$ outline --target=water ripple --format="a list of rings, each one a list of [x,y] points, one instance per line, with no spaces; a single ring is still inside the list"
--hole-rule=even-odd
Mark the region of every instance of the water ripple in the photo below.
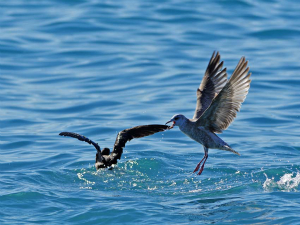
[[[46,0],[41,2],[17,0],[1,2],[0,73],[0,98],[1,102],[0,119],[0,186],[0,224],[55,224],[59,223],[84,224],[98,223],[131,224],[158,224],[162,222],[170,224],[297,224],[299,220],[299,156],[300,152],[299,131],[300,118],[299,89],[299,4],[293,0],[252,2],[245,0],[200,2],[171,0],[165,1],[122,1]],[[241,154],[241,158],[225,151],[209,150],[209,158],[202,176],[191,173],[204,154],[202,147],[188,138],[177,129],[132,141],[127,144],[121,159],[114,169],[96,171],[94,165],[95,149],[86,143],[57,135],[62,131],[78,132],[105,146],[112,147],[118,132],[129,127],[148,123],[163,124],[174,114],[182,113],[189,117],[193,116],[197,89],[213,50],[219,51],[230,76],[241,56],[246,56],[252,73],[251,88],[246,100],[232,125],[220,136]]]

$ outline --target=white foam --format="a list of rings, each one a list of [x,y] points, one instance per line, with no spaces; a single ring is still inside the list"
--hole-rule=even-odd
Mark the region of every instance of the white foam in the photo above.
[[[281,177],[279,181],[275,181],[274,177],[271,178],[271,179],[267,177],[267,176],[265,173],[266,178],[265,183],[264,181],[263,186],[264,190],[269,191],[276,190],[276,189],[284,191],[297,191],[297,187],[299,186],[300,182],[300,174],[298,171],[296,175],[296,176],[292,177],[294,173],[289,173],[285,174]]]

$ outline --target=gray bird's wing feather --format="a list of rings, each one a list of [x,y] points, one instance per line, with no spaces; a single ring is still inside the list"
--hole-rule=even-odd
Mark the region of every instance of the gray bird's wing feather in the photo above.
[[[199,87],[197,90],[197,100],[195,112],[193,118],[194,119],[198,119],[209,106],[218,93],[220,92],[225,85],[227,81],[227,77],[226,68],[222,69],[223,64],[223,60],[221,63],[220,61],[220,55],[218,51],[215,55],[215,52],[214,52],[210,60],[206,70],[205,74]]]
[[[198,126],[203,126],[213,132],[218,133],[222,133],[222,130],[225,130],[231,124],[245,99],[249,89],[251,80],[250,79],[251,73],[249,73],[249,67],[247,67],[248,60],[247,62],[244,57],[242,57],[229,80],[224,87],[220,92],[213,100],[210,106],[196,122]]]

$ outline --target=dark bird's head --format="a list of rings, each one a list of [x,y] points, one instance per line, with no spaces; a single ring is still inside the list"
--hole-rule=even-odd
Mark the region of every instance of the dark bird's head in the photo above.
[[[110,149],[108,148],[103,148],[101,152],[103,156],[104,155],[109,155],[110,153]]]
[[[97,151],[96,156],[96,163],[98,162],[102,162],[102,157],[105,156],[109,156],[110,152],[110,149],[108,148],[103,148],[101,152],[99,151]]]
[[[103,158],[105,161],[106,157],[109,157],[110,153],[110,149],[108,148],[103,148],[101,152],[102,153],[98,152],[96,154],[96,159],[95,166],[97,170],[101,168],[106,168],[107,166],[106,167],[104,160],[103,162]]]
[[[178,115],[174,115],[166,124],[171,123],[169,122],[173,122],[173,124],[169,127],[172,128],[175,126],[179,126],[179,127],[183,125],[186,121],[187,119],[184,115],[180,114],[176,114]]]

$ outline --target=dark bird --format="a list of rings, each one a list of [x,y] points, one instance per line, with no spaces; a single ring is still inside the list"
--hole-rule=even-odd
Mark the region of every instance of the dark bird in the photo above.
[[[194,171],[195,172],[199,171],[198,176],[202,173],[206,161],[208,157],[208,148],[230,151],[238,155],[241,155],[234,150],[224,141],[215,134],[218,133],[222,133],[223,130],[226,130],[233,121],[241,107],[241,105],[244,101],[250,87],[250,78],[251,74],[247,65],[248,61],[246,61],[244,56],[240,60],[229,80],[227,80],[227,75],[226,68],[222,69],[223,61],[220,64],[220,54],[214,52],[211,58],[202,81],[197,91],[197,101],[196,108],[193,119],[189,119],[181,114],[174,115],[167,123],[174,122],[170,128],[172,128],[177,125],[181,131],[192,139],[199,143],[203,146],[205,154],[202,160],[199,162]],[[203,161],[202,167],[200,166]]]
[[[166,125],[143,125],[137,126],[132,128],[126,129],[118,133],[114,146],[112,153],[109,148],[104,148],[101,152],[100,146],[96,143],[84,136],[76,133],[68,132],[62,132],[58,135],[71,137],[76,138],[81,141],[83,141],[93,145],[97,149],[95,166],[97,170],[101,168],[105,168],[110,167],[114,164],[117,164],[117,160],[120,159],[123,152],[123,148],[125,147],[126,142],[131,140],[135,138],[140,138],[152,135],[158,132],[161,132],[170,129],[170,127]]]

